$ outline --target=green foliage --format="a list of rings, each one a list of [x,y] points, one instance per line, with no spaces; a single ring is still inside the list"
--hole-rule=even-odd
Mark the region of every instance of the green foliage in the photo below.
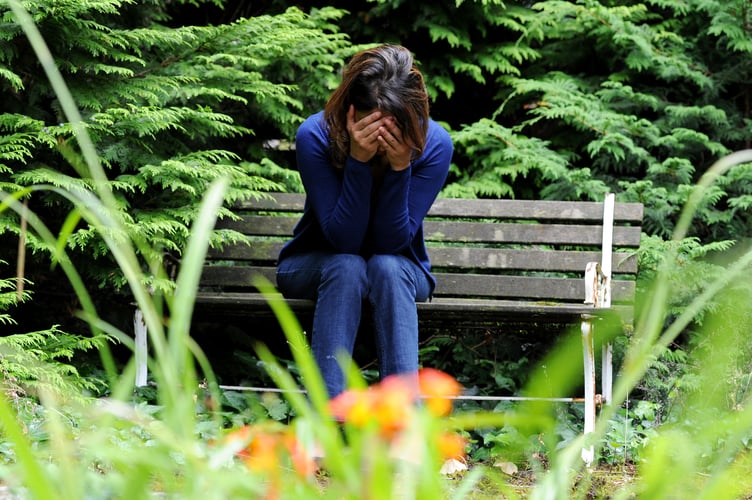
[[[0,372],[3,376],[5,392],[15,398],[24,395],[51,397],[67,400],[81,399],[86,397],[86,391],[94,391],[98,386],[97,382],[83,377],[71,362],[75,353],[96,349],[109,340],[104,337],[85,337],[67,334],[54,326],[48,330],[0,337]]]
[[[726,381],[717,385],[734,401],[739,399],[738,394],[746,394],[743,388],[744,373],[751,358],[743,338],[744,326],[749,320],[746,309],[739,310],[736,298],[751,296],[752,286],[747,280],[734,280],[725,287],[724,291],[705,301],[701,308],[692,311],[693,319],[684,331],[681,339],[661,349],[656,355],[644,378],[637,387],[641,398],[658,404],[657,417],[658,424],[676,419],[688,397],[702,387],[695,359],[719,355],[711,352],[698,353],[712,344],[711,339],[716,335],[724,335],[730,342],[733,338],[734,347],[725,346],[741,356],[734,362],[726,362],[729,370],[720,380]],[[720,241],[703,244],[695,237],[666,241],[656,236],[644,235],[638,253],[640,271],[640,279],[638,283],[638,300],[640,309],[649,310],[656,279],[665,266],[670,266],[678,270],[665,278],[671,291],[666,304],[666,325],[687,312],[689,304],[706,290],[711,283],[722,278],[727,272],[729,254],[739,246],[730,241]],[[731,328],[720,330],[712,327],[715,317],[737,317],[737,324]]]
[[[502,82],[509,90],[500,109],[501,115],[518,121],[517,130],[551,139],[555,151],[572,160],[570,167],[590,166],[592,176],[605,182],[611,189],[622,188],[624,199],[640,201],[646,204],[646,228],[650,234],[666,237],[672,232],[678,208],[684,205],[689,188],[712,160],[742,146],[750,139],[749,128],[743,124],[748,111],[736,104],[736,91],[730,91],[737,80],[711,68],[724,63],[732,73],[749,72],[735,59],[699,40],[708,23],[718,22],[718,16],[708,20],[706,7],[664,4],[659,11],[647,4],[618,5],[592,1],[574,2],[539,2],[535,7],[541,13],[530,28],[540,48],[541,58],[522,73],[533,78],[504,78]],[[722,239],[739,239],[750,222],[745,214],[729,214],[724,207],[747,195],[747,186],[721,182],[716,193],[696,216],[693,232],[706,242]],[[556,198],[570,196],[570,180],[565,177],[542,190],[543,195]],[[742,20],[726,16],[724,21],[745,30]],[[717,5],[717,9],[731,11],[737,7],[731,4]],[[746,85],[736,87],[739,92],[748,93]],[[586,195],[596,200],[599,193],[592,192]],[[575,44],[587,49],[572,51]],[[603,62],[598,67],[586,60]]]
[[[166,2],[157,1],[142,5],[133,1],[104,0],[61,4],[38,1],[25,4],[52,50],[52,55],[82,113],[83,122],[110,177],[109,186],[118,202],[126,231],[139,235],[146,244],[141,246],[145,263],[160,262],[165,254],[181,255],[202,194],[218,177],[231,180],[219,217],[231,217],[231,204],[264,191],[284,189],[285,185],[271,180],[288,160],[263,147],[268,139],[289,139],[309,107],[318,106],[336,81],[336,69],[353,49],[334,24],[343,12],[326,7],[307,14],[293,7],[276,16],[264,15],[215,26],[180,26],[165,30]],[[0,5],[0,13],[5,23],[0,46],[0,60],[7,70],[0,74],[0,89],[7,97],[0,106],[0,186],[9,193],[27,186],[48,184],[66,189],[91,189],[94,185],[87,166],[77,159],[73,125],[67,122],[36,59],[27,57],[29,46],[8,8]],[[94,284],[122,286],[124,282],[98,233],[83,225],[71,232],[66,243],[75,259],[83,259]],[[51,192],[38,192],[30,197],[30,207],[53,228],[65,221],[72,205]],[[0,225],[7,236],[19,232],[17,216],[5,213]],[[46,249],[33,234],[28,239],[32,254],[42,256]],[[235,240],[239,237],[226,231],[212,237],[213,246]]]
[[[7,279],[0,279],[0,325],[8,325],[15,324],[15,321],[10,314],[6,312],[10,307],[15,305],[24,299],[28,299],[30,296],[28,292],[23,292],[20,298],[17,290],[17,286],[15,280]],[[0,260],[0,265],[5,266],[6,262]]]
[[[458,180],[445,188],[443,195],[451,197],[534,197],[537,190],[550,191],[555,186],[566,186],[567,192],[573,200],[595,192],[600,200],[608,190],[608,186],[602,182],[592,178],[590,168],[571,169],[566,158],[552,149],[549,141],[524,136],[491,120],[483,119],[454,134],[455,146],[469,156],[471,166],[482,166],[484,168],[452,169]]]
[[[98,383],[81,375],[73,362],[74,355],[100,348],[108,340],[105,336],[93,337],[85,337],[67,334],[55,325],[46,330],[21,334],[0,336],[0,374],[2,374],[4,396],[16,401],[28,395],[37,397],[41,395],[69,400],[82,400],[87,392],[96,389]],[[9,325],[17,323],[7,311],[20,303],[31,299],[31,295],[27,290],[18,295],[16,279],[0,279],[0,325]]]
[[[644,448],[651,438],[657,436],[659,422],[657,415],[660,405],[652,401],[646,400],[640,400],[635,402],[631,402],[626,406],[618,411],[609,423],[609,427],[603,444],[602,459],[608,464],[629,464],[640,461]]]
[[[726,272],[726,267],[720,263],[714,263],[708,258],[715,254],[724,254],[734,247],[734,241],[720,241],[703,244],[695,236],[676,241],[665,241],[656,236],[643,235],[638,253],[639,265],[641,271],[638,289],[647,291],[651,289],[660,269],[667,264],[666,259],[671,258],[671,263],[681,269],[681,273],[669,277],[672,292],[668,306],[668,312],[671,317],[680,315],[693,297],[698,296],[703,288]],[[704,309],[698,312],[697,320],[700,324],[706,312],[717,309],[718,303],[710,301],[706,304]],[[733,286],[743,288],[748,286],[745,282],[740,281]]]
[[[450,372],[472,395],[493,396],[517,394],[526,379],[526,374],[545,348],[545,340],[538,338],[526,338],[511,330],[505,333],[510,340],[509,345],[503,345],[496,341],[497,332],[491,333],[484,329],[461,329],[455,332],[437,331],[420,343],[420,358],[423,365]],[[505,325],[495,327],[500,331],[504,331]]]
[[[527,45],[516,43],[514,37],[535,14],[529,9],[515,5],[511,2],[485,1],[457,2],[453,0],[438,2],[394,2],[386,0],[347,3],[346,7],[353,15],[343,19],[342,26],[343,31],[350,33],[359,41],[399,42],[415,51],[422,68],[428,77],[427,84],[430,95],[435,98],[444,97],[452,98],[465,90],[460,83],[468,80],[481,86],[489,84],[495,76],[506,74],[519,74],[520,63],[537,58],[539,54]]]

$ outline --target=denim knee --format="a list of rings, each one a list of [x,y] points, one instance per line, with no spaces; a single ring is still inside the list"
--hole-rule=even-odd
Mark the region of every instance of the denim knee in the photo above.
[[[367,264],[367,275],[369,283],[373,284],[389,283],[406,277],[403,257],[395,255],[383,254],[372,255]]]
[[[412,299],[419,302],[426,301],[430,292],[430,285],[427,278],[421,268],[405,256],[386,254],[378,254],[371,257],[368,262],[367,275],[372,294],[378,295],[382,293],[394,293],[403,287],[405,292],[411,295]]]
[[[367,295],[368,283],[366,270],[367,264],[364,258],[358,255],[352,254],[333,254],[327,261],[322,270],[321,279],[321,287],[336,286],[340,292],[351,293],[362,299]]]

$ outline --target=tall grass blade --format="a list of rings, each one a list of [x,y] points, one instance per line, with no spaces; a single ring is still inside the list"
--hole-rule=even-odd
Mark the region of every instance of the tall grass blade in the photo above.
[[[222,204],[228,184],[227,179],[219,179],[212,184],[207,191],[201,204],[199,215],[192,227],[191,233],[176,282],[175,295],[168,301],[170,306],[170,324],[168,332],[169,344],[169,355],[159,360],[160,364],[168,363],[177,376],[182,376],[180,383],[186,392],[181,399],[185,408],[168,411],[174,417],[183,421],[181,425],[186,437],[194,432],[193,418],[192,396],[198,385],[193,359],[195,355],[200,353],[199,347],[190,339],[190,326],[193,313],[196,295],[204,262],[208,251],[210,236],[215,224],[218,211]],[[208,364],[202,356],[204,372],[211,375]]]

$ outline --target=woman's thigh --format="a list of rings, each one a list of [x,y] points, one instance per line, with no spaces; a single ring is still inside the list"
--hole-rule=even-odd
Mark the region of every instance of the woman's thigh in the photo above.
[[[386,293],[393,293],[404,287],[404,293],[410,294],[415,302],[425,302],[429,298],[431,291],[430,281],[420,266],[407,257],[400,255],[376,255],[370,258],[368,264],[368,276],[372,291],[377,294]]]
[[[321,279],[321,271],[326,261],[330,255],[317,252],[315,253],[297,254],[288,257],[278,264],[276,274],[278,288],[283,295],[288,298],[315,299],[317,289]]]
[[[280,291],[286,298],[297,298],[315,300],[323,280],[346,281],[358,282],[365,279],[365,262],[362,257],[351,254],[340,254],[325,252],[312,252],[289,256],[279,263],[277,269],[277,284]],[[358,280],[361,275],[362,279]]]

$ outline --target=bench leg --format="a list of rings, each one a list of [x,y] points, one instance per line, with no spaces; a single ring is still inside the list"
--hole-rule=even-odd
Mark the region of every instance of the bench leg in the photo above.
[[[136,309],[134,316],[134,331],[135,343],[134,354],[136,367],[135,386],[140,387],[147,385],[147,359],[148,355],[147,344],[147,330],[142,311]]]
[[[611,343],[605,343],[602,349],[602,383],[601,381],[602,404],[610,404],[612,400],[613,374],[613,348]]]
[[[584,429],[583,431],[585,435],[592,433],[595,429],[596,399],[595,361],[593,339],[593,328],[591,322],[584,320],[581,324],[584,368],[584,396],[585,402]],[[582,458],[588,467],[591,465],[594,459],[594,450],[593,445],[582,449]]]

